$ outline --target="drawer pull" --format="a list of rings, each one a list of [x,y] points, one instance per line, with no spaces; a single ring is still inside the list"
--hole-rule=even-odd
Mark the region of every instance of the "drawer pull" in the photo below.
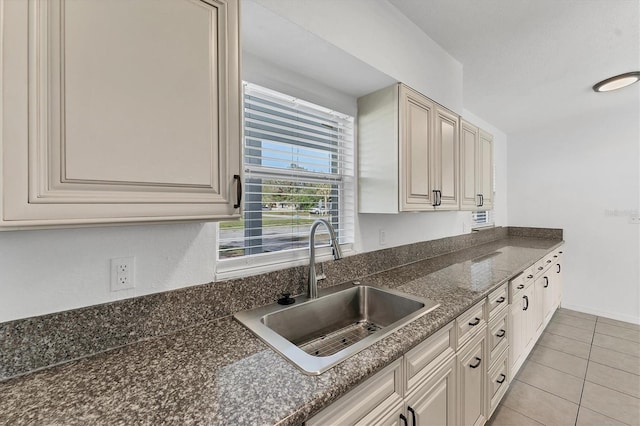
[[[500,374],[500,379],[497,380],[497,383],[502,384],[506,380],[506,376],[504,374]]]
[[[549,285],[549,281],[548,277],[544,276],[546,277],[543,277],[545,281],[544,288],[548,288]]]
[[[403,422],[405,426],[408,426],[408,422],[406,417],[402,414],[399,415],[400,418]]]
[[[505,336],[506,332],[504,329],[500,329],[499,333],[495,335],[497,336],[495,337],[497,337],[501,338]]]
[[[544,269],[541,265],[539,268],[538,266],[538,270],[540,270],[540,271]]]
[[[474,364],[470,364],[469,367],[474,368],[478,368],[476,367],[480,366],[482,360],[480,359],[482,358],[476,357],[475,358],[476,362],[477,361],[475,365]]]
[[[558,255],[555,255],[552,257],[557,258],[558,258]]]
[[[528,275],[527,278],[529,279],[533,278],[533,275]]]
[[[524,295],[526,296],[523,296],[524,301],[525,299],[526,304],[523,308],[524,312],[525,311],[528,309],[529,305],[529,301],[528,296]]]
[[[517,289],[523,289],[524,288],[524,284],[521,284],[517,286]]]
[[[475,317],[475,320],[472,322],[467,323],[471,326],[475,326],[479,324],[480,322],[480,318]]]
[[[413,408],[409,406],[407,406],[407,410],[411,413],[412,417],[412,424],[413,426],[417,426],[416,415],[416,414]]]
[[[557,253],[562,254],[563,254],[563,251],[560,251]]]
[[[551,260],[547,260],[546,264],[547,263],[551,263],[552,261]]]
[[[496,302],[497,303],[502,303],[506,300],[505,299],[504,297],[501,297],[497,299]]]
[[[561,265],[559,264],[557,264],[558,270],[557,268],[557,273],[560,273],[561,271]]]

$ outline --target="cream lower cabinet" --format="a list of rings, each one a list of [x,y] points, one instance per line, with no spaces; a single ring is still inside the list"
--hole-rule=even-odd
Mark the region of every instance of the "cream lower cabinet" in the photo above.
[[[487,343],[488,359],[486,409],[486,417],[489,419],[509,386],[509,376],[508,372],[509,364],[509,337],[511,333],[508,317],[508,285],[504,284],[490,294],[487,299],[487,306],[489,309],[489,324],[487,328]]]
[[[530,281],[525,288],[515,293],[512,298],[509,314],[511,337],[509,344],[511,368],[510,369],[510,378],[514,377],[528,355],[530,349],[532,348],[537,328],[534,312],[534,286],[533,281]]]
[[[562,272],[561,259],[562,249],[558,249],[542,259],[510,281],[509,286],[509,296],[510,300],[509,313],[509,326],[511,330],[509,341],[509,347],[510,379],[515,376],[549,322],[560,304],[562,291]]]
[[[239,217],[241,130],[241,91],[239,69],[239,21],[237,0],[137,0],[133,2],[94,0],[28,0],[0,2],[2,73],[0,83],[2,119],[0,197],[0,229],[10,229],[145,222],[225,219]]]
[[[534,281],[546,273],[561,276],[561,250],[549,255],[510,281],[494,290],[483,300],[470,308],[453,321],[388,366],[307,421],[306,425],[372,425],[425,426],[482,425],[490,418],[537,339],[538,331],[534,310],[535,302],[543,304],[543,300],[536,300]],[[540,270],[536,268],[542,264],[549,265]],[[558,305],[558,301],[552,304],[553,312]],[[556,288],[555,297],[561,289]]]
[[[396,213],[408,211],[459,210],[459,116],[405,85],[399,83],[358,99],[359,213]]]
[[[545,300],[546,296],[545,293],[549,293],[548,291],[550,282],[546,275],[542,275],[534,281],[534,292],[533,296],[530,300],[533,318],[533,322],[532,327],[534,331],[534,335],[538,335],[542,333],[545,325],[544,318],[545,320]]]
[[[424,425],[434,425],[456,426],[456,375],[455,340],[453,330],[453,322],[396,361],[306,422],[307,425],[396,425],[405,426]]]
[[[454,331],[453,322],[450,325],[439,331],[405,355],[405,366],[407,389],[407,395],[405,401],[405,414],[409,425],[417,425],[428,426],[432,425],[453,426],[457,424],[457,368],[456,364]]]
[[[306,425],[394,425],[394,415],[398,421],[404,411],[404,407],[403,358],[400,358],[366,381],[306,422]]]
[[[552,309],[554,311],[559,307],[562,299],[563,283],[563,250],[557,250],[554,254],[554,263],[551,274],[554,286],[552,290],[553,294],[553,298]]]
[[[543,305],[542,309],[543,315],[543,329],[548,324],[556,310],[559,306],[562,295],[562,250],[558,250],[545,260],[544,262],[551,261],[548,266],[544,271],[541,278],[542,283],[542,299]]]
[[[459,408],[459,425],[483,425],[487,418],[486,405],[486,400],[487,366],[488,360],[486,344],[486,326],[479,330],[479,332],[477,336],[468,343],[465,346],[458,354],[458,370],[459,378],[458,382]]]

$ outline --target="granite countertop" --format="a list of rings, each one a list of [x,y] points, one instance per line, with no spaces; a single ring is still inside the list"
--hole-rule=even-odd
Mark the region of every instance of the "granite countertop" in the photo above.
[[[0,424],[196,424],[297,425],[409,350],[455,318],[494,289],[562,244],[562,240],[552,240],[510,237],[490,243],[421,261],[363,278],[366,282],[429,298],[440,303],[440,307],[407,325],[319,376],[305,375],[232,318],[228,317],[196,326],[162,337],[140,342],[16,378],[0,383]]]

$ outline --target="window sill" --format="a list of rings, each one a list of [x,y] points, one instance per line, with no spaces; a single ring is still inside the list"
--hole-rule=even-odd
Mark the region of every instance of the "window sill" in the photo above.
[[[495,227],[495,224],[493,223],[489,223],[491,224],[487,224],[477,225],[471,228],[471,232],[478,232],[490,229]]]
[[[298,266],[305,266],[309,264],[309,259],[308,248],[280,252],[219,260],[216,264],[215,281],[220,281],[257,275]],[[316,248],[316,262],[324,262],[333,259],[331,248],[328,246]],[[342,244],[340,246],[343,256],[347,256],[354,255],[353,244]]]

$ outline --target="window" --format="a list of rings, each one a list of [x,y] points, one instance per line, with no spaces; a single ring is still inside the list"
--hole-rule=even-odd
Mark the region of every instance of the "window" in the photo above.
[[[340,244],[353,242],[354,216],[354,173],[353,158],[354,142],[352,117],[245,82],[244,87],[244,181],[243,218],[239,221],[220,222],[219,226],[218,251],[221,260],[240,257],[244,258],[243,265],[247,265],[247,257],[263,259],[269,253],[302,250],[306,256],[309,229],[314,220],[321,218],[329,220],[336,232]],[[317,245],[328,244],[328,234],[320,226],[317,237]]]
[[[476,211],[472,212],[472,227],[484,227],[493,225],[493,217],[491,209],[484,211]]]

